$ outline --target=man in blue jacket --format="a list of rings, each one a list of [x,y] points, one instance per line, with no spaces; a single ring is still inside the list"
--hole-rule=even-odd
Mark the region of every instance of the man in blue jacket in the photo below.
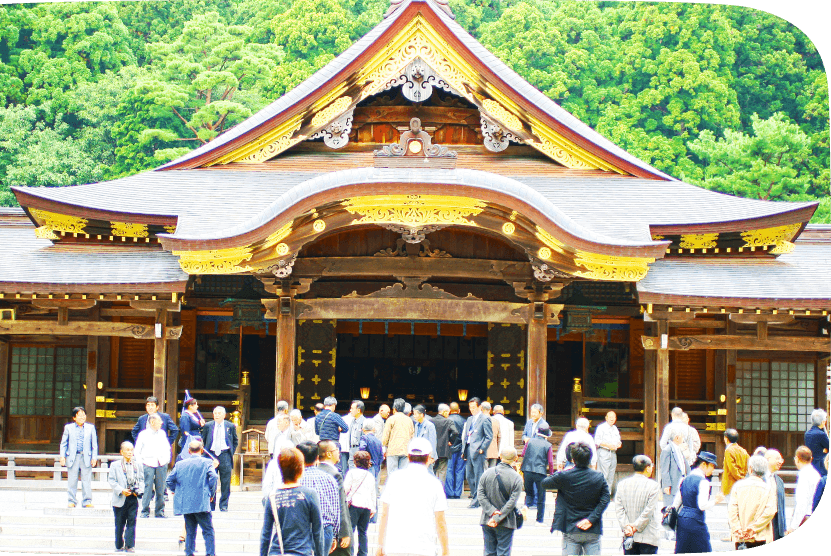
[[[169,415],[158,411],[159,401],[155,396],[149,396],[146,401],[146,414],[140,416],[136,424],[132,430],[132,434],[133,442],[135,443],[140,432],[147,428],[147,420],[150,414],[158,414],[162,420],[161,430],[164,430],[167,434],[169,443],[172,447],[179,429]]]
[[[565,471],[557,472],[545,478],[541,483],[541,489],[555,489],[559,492],[555,502],[555,510],[551,531],[560,530],[563,534],[562,555],[578,554],[600,554],[600,537],[602,533],[602,516],[610,500],[610,492],[603,474],[589,468],[592,455],[591,447],[582,442],[571,444],[571,454],[575,467]]]
[[[174,493],[174,515],[184,515],[186,532],[185,551],[186,556],[193,556],[195,548],[196,525],[201,528],[207,556],[215,556],[215,542],[210,505],[210,500],[216,497],[217,475],[211,460],[202,456],[203,444],[198,440],[192,440],[188,446],[188,455],[178,462],[167,478],[166,484],[169,490]]]
[[[72,411],[73,422],[65,425],[60,444],[60,466],[67,466],[68,490],[68,506],[73,509],[77,503],[77,481],[80,473],[82,483],[83,507],[92,508],[92,499],[91,484],[92,468],[97,465],[98,452],[97,435],[94,425],[86,423],[86,414],[83,407],[75,407]]]

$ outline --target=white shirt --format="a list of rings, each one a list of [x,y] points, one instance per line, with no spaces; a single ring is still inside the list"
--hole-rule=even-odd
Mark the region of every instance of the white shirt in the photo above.
[[[512,421],[501,414],[498,414],[493,417],[499,422],[500,432],[500,445],[499,447],[500,453],[507,448],[513,448],[515,443],[515,425]]]
[[[349,430],[350,426],[354,419],[351,415],[347,415],[342,418],[347,426],[347,430],[339,434],[340,452],[349,452],[350,447]]]
[[[153,467],[160,467],[169,463],[171,459],[171,447],[168,440],[167,432],[161,429],[157,431],[147,428],[138,434],[134,451],[135,457],[142,465]]]
[[[315,442],[319,442],[319,436],[315,432],[315,418],[314,416],[304,421],[304,428],[307,440]]]
[[[277,458],[273,458],[268,464],[266,468],[262,483],[263,500],[266,500],[268,496],[278,488],[283,485],[281,470],[280,470]]]
[[[596,427],[594,436],[594,440],[597,447],[601,447],[601,444],[618,445],[621,443],[621,439],[619,431],[616,425],[611,425],[605,421]]]
[[[220,422],[215,422],[213,430],[213,435],[211,449],[218,457],[222,450],[230,449],[225,439],[225,424],[224,420]]]
[[[442,483],[434,476],[429,474],[425,465],[410,463],[407,467],[400,469],[388,477],[380,502],[388,505],[388,513],[385,543],[385,553],[390,554],[411,554],[421,556],[434,556],[437,552],[437,535],[435,513],[447,511],[447,502]]]
[[[697,499],[698,509],[702,511],[706,511],[712,508],[716,505],[715,499],[710,499],[711,489],[711,484],[699,467],[695,469],[689,475],[697,474],[703,478],[700,482]],[[676,507],[681,507],[681,490],[679,487],[672,504]]]
[[[348,502],[354,507],[369,509],[374,512],[377,504],[377,492],[374,475],[368,471],[356,467],[348,471],[344,480],[344,491]]]
[[[798,473],[796,490],[794,499],[795,505],[792,518],[789,529],[797,529],[806,515],[811,515],[813,499],[817,485],[821,478],[817,470],[810,464],[802,467]]]
[[[577,430],[572,430],[565,435],[560,445],[557,455],[556,463],[559,465],[566,463],[566,447],[572,443],[581,442],[586,443],[591,448],[592,456],[590,464],[594,466],[597,462],[597,456],[594,438],[588,433],[579,429]]]
[[[277,423],[277,418],[275,417],[268,421],[265,432],[265,435],[268,446],[268,450],[270,454],[274,454],[274,442],[277,437],[280,433]]]

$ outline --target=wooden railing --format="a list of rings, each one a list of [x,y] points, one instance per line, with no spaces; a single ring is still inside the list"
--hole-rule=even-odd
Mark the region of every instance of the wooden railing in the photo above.
[[[69,468],[60,465],[60,455],[56,454],[14,453],[0,453],[0,462],[5,461],[6,465],[0,465],[0,473],[5,472],[5,483],[18,482],[24,480],[37,480],[39,477],[30,477],[24,478],[16,475],[20,472],[35,473],[39,475],[51,474],[53,482],[60,482]],[[93,480],[106,483],[109,470],[109,465],[112,461],[120,459],[121,455],[98,455],[98,466],[92,468]],[[20,465],[19,461],[32,462],[25,465]]]
[[[104,388],[103,395],[96,396],[96,419],[107,419],[108,428],[125,428],[125,424],[130,423],[134,424],[138,418],[145,413],[146,398],[153,393],[149,389],[131,388]],[[243,390],[239,389],[231,390],[201,389],[189,391],[192,396],[198,399],[200,405],[207,414],[202,413],[206,419],[210,419],[210,411],[217,405],[225,406],[229,416],[243,404]],[[168,412],[175,420],[182,409],[184,390],[180,390],[174,407],[169,408]]]

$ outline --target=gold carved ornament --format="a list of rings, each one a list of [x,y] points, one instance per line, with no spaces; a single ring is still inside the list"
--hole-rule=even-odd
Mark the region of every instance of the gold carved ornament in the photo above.
[[[179,256],[180,267],[188,274],[230,274],[243,272],[244,268],[239,266],[242,262],[250,260],[253,255],[250,246],[217,250],[197,251],[174,251],[173,254]]]
[[[47,226],[41,226],[35,229],[35,236],[40,239],[44,239],[55,240],[59,239],[59,237],[52,229]]]
[[[583,251],[577,251],[574,261],[576,265],[584,267],[587,271],[579,271],[572,273],[578,276],[590,279],[612,281],[639,281],[645,277],[649,269],[648,264],[655,262],[655,258],[642,258],[604,255],[591,253]]]
[[[686,249],[705,249],[717,247],[718,233],[709,233],[707,234],[685,234],[681,235],[679,247]]]
[[[116,237],[123,237],[144,238],[149,237],[148,227],[146,224],[113,222],[111,224],[112,235]]]
[[[561,254],[565,254],[565,245],[548,232],[539,226],[536,226],[536,230],[535,235],[546,247],[547,256],[541,258],[547,259],[551,257],[553,251]],[[540,249],[540,254],[542,254],[544,250]]]
[[[74,216],[59,214],[39,209],[29,209],[30,213],[35,220],[41,223],[40,227],[45,228],[54,232],[77,233],[85,233],[84,229],[88,223],[88,220],[83,218]],[[58,237],[52,238],[47,239],[55,239]],[[45,234],[45,231],[40,233]]]
[[[453,225],[476,226],[478,225],[467,218],[480,214],[486,207],[485,202],[472,198],[429,195],[387,195],[383,196],[368,196],[346,199],[343,203],[344,209],[351,214],[360,215],[351,224],[369,223],[378,224],[396,224],[412,228],[417,228],[428,225]]]
[[[482,77],[421,15],[417,15],[390,41],[350,78],[350,82],[365,83],[358,99],[343,95],[346,89],[346,83],[337,84],[314,104],[310,110],[313,114],[312,124],[314,128],[322,126],[343,114],[354,104],[383,91],[391,81],[397,79],[408,65],[418,58],[422,60],[453,89],[453,93],[463,97],[477,105],[479,101],[468,88],[469,84],[482,84],[491,98],[482,101],[485,109],[497,123],[508,129],[522,130],[523,126],[516,114],[521,113],[527,118],[536,137],[526,142],[566,167],[610,170],[619,173],[626,173],[573,143],[537,119],[525,113],[503,93],[482,81]],[[209,164],[212,165],[234,162],[257,163],[264,162],[307,138],[305,135],[296,135],[309,111],[294,116],[249,144],[239,148]]]
[[[744,247],[755,247],[774,246],[769,252],[773,254],[781,254],[791,252],[794,246],[792,241],[802,226],[802,222],[764,229],[752,230],[741,233],[741,237],[745,242]]]

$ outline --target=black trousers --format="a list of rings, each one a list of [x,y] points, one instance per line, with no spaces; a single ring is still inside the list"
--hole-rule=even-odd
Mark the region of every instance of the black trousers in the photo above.
[[[233,469],[233,457],[229,450],[223,450],[218,457],[219,463],[217,470],[219,476],[220,486],[220,490],[219,507],[220,511],[227,511],[230,497],[231,478]],[[216,495],[211,502],[211,511],[215,511],[216,507]]]
[[[124,548],[134,548],[135,544],[135,539],[136,523],[138,507],[138,498],[135,496],[127,496],[123,507],[113,507],[115,522],[115,546],[118,551]]]

